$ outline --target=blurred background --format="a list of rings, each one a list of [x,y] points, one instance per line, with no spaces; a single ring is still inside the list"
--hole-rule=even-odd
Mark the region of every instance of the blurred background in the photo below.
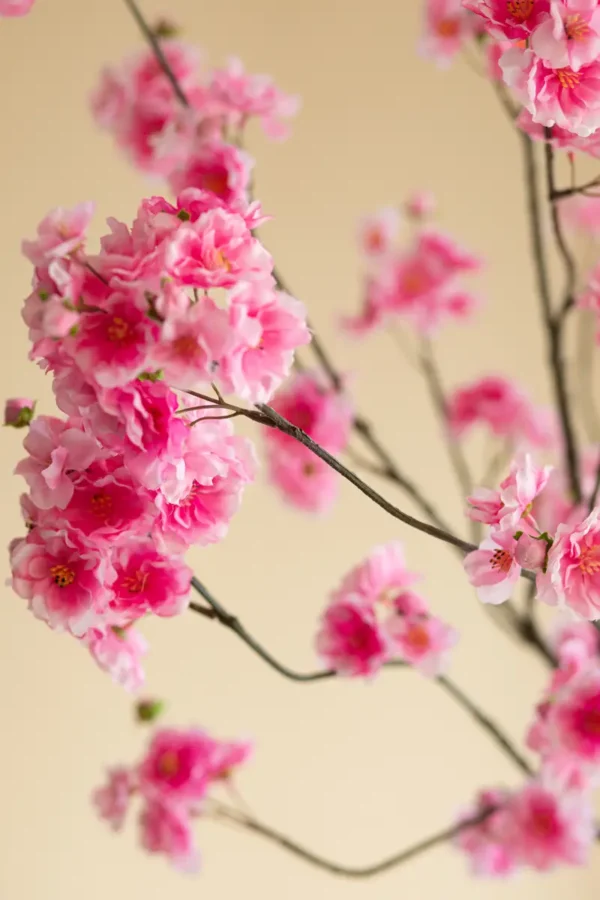
[[[484,372],[505,372],[524,383],[538,403],[549,399],[528,248],[518,143],[487,84],[462,61],[443,73],[417,55],[422,12],[420,0],[252,0],[207,4],[183,0],[142,0],[149,19],[165,15],[183,27],[183,37],[202,46],[211,64],[239,54],[250,71],[270,73],[282,89],[302,95],[303,107],[287,144],[270,144],[256,130],[249,145],[257,160],[256,193],[275,220],[264,229],[264,239],[342,370],[352,373],[357,406],[371,418],[401,464],[464,531],[460,504],[424,387],[390,338],[381,335],[356,344],[339,333],[338,317],[356,309],[361,295],[355,225],[360,214],[402,201],[415,188],[431,189],[438,198],[440,224],[489,261],[478,287],[485,301],[472,326],[445,329],[437,353],[450,387]],[[6,586],[0,616],[0,676],[2,687],[0,900],[103,900],[107,897],[252,898],[271,900],[387,898],[542,898],[595,897],[600,864],[543,878],[529,873],[508,884],[471,881],[462,855],[444,846],[371,882],[336,880],[254,837],[208,822],[198,824],[205,871],[198,877],[183,877],[136,848],[135,821],[116,838],[95,817],[88,798],[108,765],[138,758],[148,735],[133,720],[131,698],[102,674],[73,640],[54,634],[32,616]],[[153,621],[143,628],[152,645],[147,665],[149,694],[167,700],[169,724],[204,726],[223,737],[253,736],[256,756],[240,777],[240,792],[259,817],[325,856],[352,865],[367,864],[446,826],[481,785],[517,784],[520,776],[499,750],[434,684],[412,672],[388,671],[370,684],[341,680],[297,686],[280,678],[223,628],[190,613],[173,621]],[[26,358],[28,347],[19,307],[29,290],[30,268],[18,249],[49,208],[93,198],[98,206],[93,238],[103,233],[107,215],[130,222],[141,197],[161,191],[136,172],[92,122],[87,101],[102,66],[140,47],[142,41],[121,0],[39,0],[28,19],[0,21],[2,321],[0,331],[0,365],[4,395],[37,396],[42,412],[54,411],[49,380]],[[424,588],[434,611],[461,630],[451,674],[519,742],[546,680],[543,664],[490,624],[450,549],[402,526],[345,483],[333,514],[315,520],[286,507],[263,480],[251,488],[224,544],[190,554],[201,580],[281,659],[299,670],[314,667],[313,641],[318,615],[342,574],[375,544],[397,537],[405,542],[409,568],[425,572]],[[10,472],[22,454],[20,434],[6,431],[1,437],[3,544],[22,531],[17,498],[23,486]],[[408,511],[416,512],[391,485],[382,489]]]

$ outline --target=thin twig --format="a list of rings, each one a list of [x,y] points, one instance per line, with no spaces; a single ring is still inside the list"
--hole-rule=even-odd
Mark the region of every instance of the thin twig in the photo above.
[[[190,604],[191,609],[207,618],[211,618],[232,631],[269,666],[283,676],[297,682],[313,682],[337,676],[337,672],[333,670],[325,670],[306,674],[298,673],[277,661],[268,651],[251,636],[238,619],[226,610],[195,576],[191,582],[194,589],[209,603],[209,608],[195,603]],[[526,774],[531,775],[532,771],[525,759],[501,730],[466,694],[447,677],[442,675],[434,680],[487,732],[508,756]],[[385,667],[395,667],[408,668],[402,660],[390,660]]]
[[[520,132],[524,154],[525,170],[525,182],[534,265],[542,310],[542,317],[547,337],[550,368],[556,403],[564,439],[567,472],[574,501],[580,503],[581,495],[579,476],[578,456],[567,391],[562,353],[562,326],[563,312],[557,317],[553,317],[547,264],[543,244],[541,213],[538,192],[538,181],[535,151],[531,140],[527,134]],[[547,193],[551,197],[554,189],[553,151],[551,143],[546,143],[546,161]],[[556,205],[552,204],[553,220],[556,238],[561,233]]]
[[[582,185],[578,185],[563,189],[555,189],[550,196],[550,200],[558,200],[588,191],[591,188],[600,185],[600,176],[596,176],[595,178]]]
[[[458,823],[423,840],[406,848],[399,852],[374,864],[364,867],[346,866],[331,861],[315,853],[271,827],[244,813],[220,804],[216,804],[212,807],[215,820],[237,825],[266,839],[305,861],[333,875],[359,879],[377,876],[399,866],[437,846],[451,841],[466,829],[480,824],[494,812],[494,808],[487,809],[477,816]]]
[[[133,16],[137,24],[143,35],[150,45],[152,49],[156,59],[169,82],[180,104],[188,109],[189,102],[187,97],[172,69],[163,51],[159,39],[149,26],[141,12],[135,0],[123,0]]]

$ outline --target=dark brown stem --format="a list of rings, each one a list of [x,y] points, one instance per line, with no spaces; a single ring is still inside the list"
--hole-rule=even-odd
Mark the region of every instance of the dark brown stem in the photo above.
[[[219,804],[214,807],[214,816],[218,820],[237,825],[272,842],[306,862],[337,876],[360,879],[374,877],[400,866],[437,846],[451,841],[467,828],[480,824],[494,812],[493,807],[478,816],[454,825],[402,850],[397,853],[378,862],[364,867],[346,866],[331,861],[309,850],[271,827],[260,822],[255,818],[231,808]]]
[[[150,45],[157,60],[170,84],[177,98],[183,107],[189,107],[189,103],[188,99],[163,52],[159,38],[149,26],[139,8],[135,0],[123,0],[131,13],[144,37]]]
[[[547,264],[543,243],[541,214],[535,149],[531,140],[525,133],[520,132],[523,147],[525,166],[525,180],[532,248],[543,321],[546,333],[552,382],[564,441],[566,466],[573,499],[576,503],[581,502],[581,493],[577,450],[567,390],[562,349],[562,327],[564,315],[564,307],[570,299],[571,270],[568,266],[567,299],[558,317],[553,316]],[[545,143],[546,160],[547,194],[552,197],[554,186],[553,149],[550,143]],[[556,204],[552,202],[552,214],[555,236],[564,256],[566,269],[569,255],[563,240]]]
[[[583,184],[564,189],[555,189],[550,196],[550,200],[554,201],[558,200],[588,191],[591,187],[597,187],[600,183],[600,177],[596,176],[595,178]]]

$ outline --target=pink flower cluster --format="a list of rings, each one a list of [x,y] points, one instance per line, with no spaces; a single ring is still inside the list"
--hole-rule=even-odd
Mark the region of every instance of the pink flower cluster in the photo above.
[[[449,651],[456,642],[457,634],[452,628],[430,613],[426,600],[411,589],[419,577],[407,570],[402,547],[397,541],[374,548],[367,558],[344,577],[324,613],[316,640],[317,651],[325,664],[341,675],[360,677],[373,676],[390,659],[402,660],[428,676],[440,674],[444,667]]]
[[[143,759],[134,767],[118,767],[109,770],[106,784],[94,792],[93,801],[99,816],[116,832],[123,827],[133,796],[139,795],[142,805],[139,815],[140,843],[147,852],[165,855],[174,866],[181,870],[191,872],[198,869],[199,859],[193,833],[193,821],[204,814],[211,790],[231,777],[234,770],[248,759],[252,749],[248,742],[225,742],[214,739],[204,731],[163,729],[156,732]]]
[[[462,0],[425,0],[425,13],[424,32],[421,42],[420,48],[422,55],[435,60],[440,67],[445,69],[463,48],[466,42],[479,34],[481,29],[478,18],[469,12],[469,4],[463,4]]]
[[[34,4],[35,0],[0,0],[0,17],[20,17],[29,13]]]
[[[528,446],[538,448],[545,448],[554,445],[556,431],[553,418],[548,410],[535,407],[520,387],[502,376],[489,375],[456,389],[448,398],[447,414],[450,429],[455,438],[461,438],[477,424],[487,428],[492,435],[502,439],[514,446]]]
[[[469,0],[463,0],[463,7],[477,15],[488,34],[502,45],[502,51],[498,61],[504,80],[529,116],[522,123],[527,130],[535,126],[554,129],[553,138],[572,146],[573,135],[584,141],[596,132],[600,125],[600,11],[596,0]],[[580,149],[591,150],[584,144]]]
[[[348,444],[353,418],[352,406],[344,393],[333,391],[318,374],[306,371],[295,376],[275,396],[272,405],[275,410],[301,429],[326,450],[335,455],[341,453]],[[275,429],[267,429],[265,433],[267,464],[270,479],[290,504],[305,511],[321,514],[329,510],[336,498],[339,484],[339,477],[328,465],[295,439]]]
[[[504,876],[525,865],[544,872],[560,864],[584,865],[595,837],[591,791],[597,785],[600,772],[600,680],[599,636],[595,628],[585,621],[563,620],[555,630],[551,646],[558,663],[528,731],[526,745],[541,758],[540,775],[515,793],[495,790],[482,792],[474,809],[469,810],[463,819],[490,811],[489,815],[479,824],[465,829],[458,835],[457,844],[469,857],[473,871],[478,875]]]
[[[460,280],[464,275],[479,270],[482,264],[477,257],[466,251],[445,234],[426,225],[411,229],[411,237],[407,245],[398,246],[397,240],[401,225],[401,215],[394,209],[383,209],[378,213],[364,219],[360,224],[359,237],[361,251],[365,258],[367,270],[362,308],[357,316],[345,319],[345,327],[352,333],[362,335],[374,329],[398,320],[407,320],[421,334],[432,334],[447,320],[465,320],[476,306],[476,298],[464,289]],[[413,198],[407,204],[407,213],[417,225],[422,215],[419,211],[416,216],[412,206]]]
[[[210,70],[202,68],[200,55],[196,49],[178,40],[161,40],[162,49],[186,99],[187,105],[181,103],[151,50],[147,49],[120,65],[105,70],[92,98],[92,109],[96,122],[111,133],[137,166],[147,172],[166,178],[175,194],[189,186],[210,192],[228,205],[241,209],[247,205],[252,159],[238,147],[246,124],[255,118],[260,121],[266,134],[273,139],[281,139],[287,136],[287,120],[296,114],[299,99],[282,93],[267,76],[247,74],[238,59],[231,59],[224,68]]]
[[[470,517],[489,526],[489,532],[478,549],[467,555],[464,562],[465,569],[482,602],[497,604],[508,599],[523,568],[536,574],[536,597],[548,605],[568,608],[584,619],[595,620],[600,618],[600,508],[596,507],[589,514],[585,504],[575,506],[566,500],[559,472],[557,477],[547,468],[539,469],[529,455],[513,461],[510,474],[502,483],[498,491],[479,489],[468,500]],[[544,516],[543,527],[537,519],[538,510]]]
[[[34,419],[24,443],[27,456],[17,467],[30,489],[22,504],[30,531],[11,545],[12,584],[38,618],[81,639],[97,661],[123,683],[136,687],[142,678],[138,660],[146,645],[129,629],[144,614],[173,615],[186,608],[191,573],[180,555],[191,545],[221,541],[255,471],[254,452],[248,441],[235,435],[229,422],[194,414],[189,395],[182,399],[173,391],[215,387],[253,401],[267,401],[291,369],[295,347],[310,341],[303,307],[275,288],[271,258],[252,232],[261,215],[256,204],[241,216],[201,190],[189,189],[172,205],[157,196],[143,202],[131,229],[114,219],[97,255],[86,254],[85,237],[92,210],[87,203],[73,210],[55,210],[39,226],[37,238],[22,245],[34,268],[33,291],[26,300],[23,314],[32,344],[31,357],[52,374],[56,400],[67,419],[43,416]],[[5,414],[16,424],[32,413],[15,400]]]

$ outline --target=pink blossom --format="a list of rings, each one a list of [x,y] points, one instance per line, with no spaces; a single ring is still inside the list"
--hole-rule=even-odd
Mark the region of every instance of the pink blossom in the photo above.
[[[155,346],[152,357],[153,364],[162,371],[169,382],[181,388],[197,389],[219,379],[220,370],[227,353],[231,349],[234,337],[229,327],[227,312],[219,307],[210,297],[201,296],[196,304],[171,308],[167,311],[161,331],[160,341]]]
[[[288,136],[288,128],[284,120],[295,116],[300,105],[298,97],[284,94],[276,87],[267,75],[248,75],[239,59],[231,58],[226,68],[213,70],[209,86],[209,97],[225,115],[230,125],[241,129],[249,118],[258,117],[265,132],[270,137],[278,141]]]
[[[4,425],[19,428],[25,427],[29,426],[33,418],[36,404],[35,401],[25,398],[11,398],[6,401],[4,416]]]
[[[550,704],[547,720],[548,731],[553,750],[570,754],[581,763],[597,765],[600,761],[600,671],[595,666],[593,669],[585,668],[562,688],[554,702]]]
[[[188,439],[183,449],[181,459],[165,477],[156,503],[159,511],[159,520],[155,529],[156,539],[177,553],[196,543],[207,544],[222,540],[226,535],[230,520],[239,507],[244,487],[255,477],[256,461],[252,444],[244,438],[234,435],[231,423],[227,421],[208,420],[199,422],[188,430]]]
[[[600,132],[596,131],[590,135],[583,137],[554,124],[549,141],[553,147],[571,152],[585,153],[595,158],[600,158]],[[534,140],[545,142],[546,138],[545,128],[540,124],[534,121],[531,114],[527,109],[522,109],[515,123]]]
[[[191,822],[187,813],[181,809],[160,801],[153,800],[145,803],[140,816],[141,844],[149,853],[166,855],[175,868],[185,872],[194,873],[199,869],[199,858],[195,845]]]
[[[426,675],[432,677],[439,675],[444,670],[449,651],[457,641],[458,635],[454,629],[435,617],[416,617],[396,615],[387,622],[387,632],[391,637],[399,657]]]
[[[336,472],[307,448],[297,443],[288,447],[280,447],[274,443],[267,446],[267,467],[269,481],[278,488],[286,501],[297,508],[310,513],[323,514],[331,509],[338,495],[339,478]]]
[[[587,309],[593,311],[596,315],[596,343],[600,343],[600,264],[592,269],[587,278],[587,282],[584,289],[578,298],[578,305],[583,309]]]
[[[504,506],[500,493],[500,491],[483,487],[479,487],[474,490],[472,495],[467,498],[468,507],[466,513],[471,520],[489,525],[498,525]]]
[[[135,786],[134,780],[130,771],[124,767],[117,767],[108,770],[107,782],[101,787],[95,790],[92,797],[93,803],[100,818],[106,821],[114,831],[119,831],[122,827],[129,807],[131,796]]]
[[[600,647],[600,634],[593,624],[587,621],[575,620],[569,615],[555,619],[553,628],[549,635],[551,647],[558,656],[562,665],[565,660],[569,662],[573,660],[583,663],[593,660],[599,655]]]
[[[110,585],[114,579],[114,574],[107,557],[96,550],[79,542],[74,535],[62,532],[42,531],[36,527],[11,552],[12,587],[18,595],[29,601],[29,606],[36,617],[45,621],[54,630],[67,630],[80,637],[92,627],[102,626],[104,616],[110,597]]]
[[[600,54],[600,12],[596,0],[550,0],[550,15],[542,20],[532,33],[530,45],[536,55],[554,69],[571,68],[575,73],[583,66],[595,61]]]
[[[500,60],[505,52],[512,46],[512,42],[507,40],[489,41],[484,46],[487,77],[493,82],[503,82],[503,74],[500,65]]]
[[[600,236],[600,198],[594,196],[578,195],[562,198],[559,208],[561,220],[569,229],[582,232],[585,236],[590,236],[597,240]]]
[[[463,47],[467,39],[474,35],[474,27],[472,17],[463,7],[461,0],[426,0],[425,9],[425,31],[421,44],[421,52],[427,57],[433,59],[441,66],[447,66]]]
[[[533,529],[537,533],[531,513],[534,501],[545,488],[552,470],[550,466],[542,468],[536,466],[531,455],[527,453],[513,460],[511,464],[510,473],[500,486],[500,496],[502,503],[499,519],[501,529],[507,531],[514,529],[529,530]]]
[[[152,347],[158,337],[159,331],[157,323],[150,318],[142,304],[147,305],[146,299],[134,297],[131,293],[114,293],[102,311],[87,313],[81,319],[80,327],[75,338],[72,351],[83,374],[104,388],[122,385],[145,371]]]
[[[475,807],[465,812],[460,821],[467,821],[485,813],[491,811],[480,823],[463,828],[455,839],[455,845],[468,856],[473,874],[479,876],[505,877],[513,872],[517,865],[516,854],[507,844],[497,832],[497,824],[502,815],[502,810],[509,796],[505,790],[483,790],[478,796]]]
[[[353,410],[350,402],[344,393],[335,391],[326,385],[319,375],[308,372],[303,372],[292,379],[277,393],[272,403],[273,408],[283,416],[306,433],[315,441],[330,452],[335,454],[344,450],[349,440],[353,416]],[[269,445],[288,448],[297,445],[297,440],[271,428],[265,435]]]
[[[518,41],[527,38],[538,24],[545,16],[549,8],[549,0],[463,0],[463,6],[483,19],[485,27],[495,38],[506,38],[512,41]]]
[[[37,267],[47,266],[51,260],[67,257],[79,250],[84,244],[88,227],[94,212],[94,203],[88,202],[77,205],[71,210],[57,208],[50,212],[42,221],[38,227],[36,240],[22,242],[22,253]]]
[[[525,569],[535,572],[542,571],[546,561],[548,545],[544,539],[537,538],[527,533],[523,533],[518,539],[515,551],[515,559],[518,565]]]
[[[429,191],[424,190],[415,192],[409,196],[405,203],[405,209],[408,216],[415,220],[421,220],[429,217],[435,212],[436,206],[436,197]]]
[[[513,47],[504,54],[500,61],[505,81],[532,116],[534,122],[546,127],[557,126],[583,137],[590,136],[600,125],[600,62],[594,60],[575,71],[569,66],[555,69],[547,66],[532,50]]]
[[[295,350],[309,343],[311,339],[306,320],[306,310],[303,304],[282,291],[278,291],[266,285],[242,285],[232,291],[229,300],[229,332],[235,336],[230,352],[226,353],[218,373],[219,381],[228,389],[238,394],[241,398],[254,402],[269,402],[272,396],[289,374],[293,363]]]
[[[600,510],[595,508],[584,520],[572,525],[565,524],[559,525],[548,555],[547,572],[537,576],[538,595],[540,600],[551,605],[567,606],[585,618],[592,620],[600,618],[600,525],[598,521]]]
[[[477,550],[470,553],[464,558],[464,567],[471,584],[476,587],[478,596],[481,602],[497,605],[508,600],[520,575],[521,568],[516,561],[515,556],[517,542],[510,532],[494,532],[492,536],[484,539]]]
[[[382,209],[373,215],[363,217],[359,224],[359,247],[367,257],[377,257],[388,252],[392,249],[400,231],[401,219],[399,211],[392,207]]]
[[[148,648],[146,640],[132,628],[123,629],[112,627],[103,633],[94,629],[87,633],[83,639],[83,643],[87,646],[92,656],[100,668],[109,674],[115,682],[130,692],[134,692],[140,689],[145,681],[145,676],[141,662],[142,657],[146,655]]]
[[[262,280],[270,275],[273,265],[271,256],[252,234],[242,216],[224,209],[215,208],[200,216],[198,220],[184,223],[166,243],[164,257],[166,272],[180,284],[203,289],[215,287],[231,287],[243,280]]]
[[[190,187],[197,188],[212,194],[224,205],[233,209],[248,203],[248,193],[253,162],[252,158],[244,151],[220,140],[202,141],[197,149],[183,160],[182,164],[169,175],[169,184],[173,192],[177,194]]]
[[[48,416],[38,416],[31,424],[23,445],[29,456],[16,465],[15,472],[23,476],[29,486],[33,503],[41,509],[49,509],[53,507],[64,509],[71,500],[74,490],[73,473],[82,472],[102,455],[97,441],[79,427],[77,422],[71,422]]]
[[[68,525],[70,529],[99,546],[105,543],[114,543],[116,539],[124,536],[141,535],[147,533],[155,514],[151,496],[140,487],[125,467],[119,465],[118,457],[106,463],[93,463],[76,481],[71,501],[62,514],[62,518]]]
[[[114,559],[116,577],[113,587],[114,596],[111,602],[111,609],[126,621],[131,621],[151,612],[160,616],[172,616],[183,612],[189,603],[190,585],[192,572],[180,556],[164,554],[157,551],[150,539],[133,542],[118,549]]]
[[[499,828],[502,838],[521,862],[541,871],[547,871],[559,864],[581,865],[585,863],[595,835],[592,810],[587,797],[579,792],[556,792],[541,783],[531,782],[511,797],[500,821]]]
[[[421,577],[407,570],[403,547],[399,541],[392,541],[374,547],[366,558],[346,574],[333,596],[337,600],[341,600],[349,594],[358,596],[369,606],[379,603],[394,607],[397,599],[405,597],[409,598],[417,595],[407,594],[408,590]],[[407,608],[405,614],[422,614],[427,609],[415,608],[413,600],[412,608]]]
[[[379,625],[373,613],[360,597],[349,595],[345,600],[335,602],[328,607],[323,615],[320,628],[316,638],[316,649],[325,664],[340,674],[350,676],[369,676],[376,673],[390,655],[390,641]]]
[[[448,419],[450,428],[457,438],[461,437],[477,424],[486,425],[496,437],[507,438],[516,443],[525,443],[535,447],[545,447],[551,445],[555,434],[545,410],[535,407],[522,390],[505,378],[498,376],[486,376],[479,380],[455,390],[448,399]]]

